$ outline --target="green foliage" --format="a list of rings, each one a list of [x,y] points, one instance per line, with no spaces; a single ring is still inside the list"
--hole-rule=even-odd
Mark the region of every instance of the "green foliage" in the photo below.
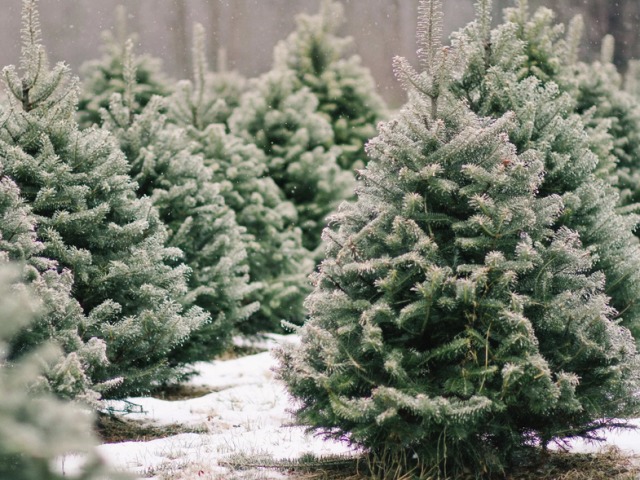
[[[344,19],[344,9],[341,4],[332,0],[324,0],[321,5],[321,11],[316,15],[301,14],[297,18],[297,29],[276,46],[274,68],[290,70],[295,74],[298,88],[307,87],[319,100],[318,111],[327,115],[334,131],[334,142],[342,149],[338,159],[339,166],[347,171],[362,167],[366,161],[364,146],[367,140],[375,135],[375,125],[385,115],[386,107],[383,100],[375,91],[375,83],[369,70],[362,66],[360,57],[353,55],[347,58],[346,54],[353,41],[349,38],[341,38],[336,34]]]
[[[303,245],[313,252],[320,244],[320,234],[326,223],[326,216],[334,211],[340,203],[351,196],[354,184],[354,175],[341,169],[336,161],[341,151],[332,147],[334,140],[332,127],[318,111],[318,98],[306,88],[297,88],[295,75],[289,71],[273,70],[252,81],[249,90],[243,95],[240,105],[229,118],[229,126],[232,133],[254,144],[267,155],[267,173],[283,191],[287,199],[294,204],[298,213],[298,221],[303,233]]]
[[[261,331],[280,331],[282,319],[299,325],[304,319],[303,300],[310,290],[307,278],[313,267],[309,252],[302,247],[301,231],[296,226],[297,213],[292,204],[284,199],[282,192],[270,177],[265,176],[266,165],[264,153],[252,144],[248,144],[241,139],[225,132],[223,126],[214,124],[201,131],[190,128],[191,137],[197,142],[197,150],[212,168],[215,181],[220,182],[221,192],[227,205],[236,212],[238,223],[246,228],[248,234],[244,239],[247,248],[250,276],[254,288],[249,298],[260,303],[260,310],[239,326],[246,334]]]
[[[620,191],[620,206],[624,207],[623,212],[637,212],[640,199],[640,170],[637,165],[640,158],[640,100],[631,93],[624,90],[622,77],[612,62],[613,51],[613,37],[608,36],[603,40],[602,59],[591,63],[579,62],[569,64],[564,75],[560,80],[564,88],[570,91],[576,102],[576,109],[583,117],[587,126],[594,131],[606,131],[609,137],[603,143],[608,141],[611,153],[615,159],[615,169],[612,173],[614,178],[613,182]]]
[[[39,314],[30,324],[13,335],[10,347],[12,359],[54,339],[65,351],[46,373],[50,388],[59,396],[95,404],[100,397],[98,390],[104,390],[113,384],[93,385],[90,377],[93,369],[107,364],[104,341],[93,338],[83,342],[81,335],[88,327],[89,320],[85,317],[79,304],[72,296],[73,278],[69,270],[57,271],[57,262],[40,256],[44,248],[43,244],[37,240],[35,230],[35,218],[21,199],[17,185],[0,172],[0,265],[9,261],[22,263],[21,280],[31,288],[37,301]]]
[[[405,59],[395,59],[399,79],[409,92],[409,102],[396,117],[381,126],[379,135],[368,143],[369,164],[361,173],[363,182],[355,204],[344,204],[326,229],[327,255],[314,279],[315,289],[306,302],[310,318],[300,330],[303,343],[279,351],[280,374],[298,403],[297,420],[327,436],[342,438],[368,449],[373,458],[385,459],[380,468],[390,472],[431,471],[448,478],[470,471],[487,478],[508,466],[520,449],[566,437],[594,438],[597,430],[608,425],[621,425],[638,410],[639,361],[631,333],[614,320],[614,312],[604,291],[605,275],[594,269],[590,248],[583,247],[578,232],[565,225],[571,197],[545,191],[545,182],[556,180],[544,151],[521,148],[509,138],[520,139],[523,108],[510,113],[481,116],[471,111],[484,97],[457,98],[450,84],[452,63],[448,50],[442,48],[439,31],[440,3],[434,0],[423,0],[419,30],[421,73],[416,72]],[[548,122],[564,137],[570,140],[580,122],[542,110],[532,136],[543,133]],[[535,84],[513,94],[536,93],[554,95]]]
[[[554,23],[555,15],[553,11],[542,7],[530,15],[527,1],[520,1],[517,8],[505,9],[505,19],[516,28],[516,37],[522,41],[522,50],[518,54],[522,63],[519,67],[518,78],[523,79],[530,76],[536,78],[544,84],[551,83],[564,93],[569,93],[572,111],[581,115],[589,140],[588,146],[599,160],[594,174],[615,185],[619,181],[615,172],[617,160],[612,149],[612,134],[610,121],[605,118],[606,112],[597,108],[591,110],[590,102],[604,100],[604,96],[610,96],[616,87],[617,80],[608,67],[608,72],[600,71],[601,63],[597,62],[591,67],[579,61],[579,47],[583,29],[582,18],[578,16],[573,19],[565,36],[565,28],[564,24]],[[608,93],[604,93],[598,83],[608,76],[614,83],[607,87]],[[589,75],[586,70],[591,70],[596,78],[586,78],[585,74]]]
[[[230,116],[239,105],[242,94],[247,90],[247,80],[236,72],[228,72],[224,65],[220,65],[217,72],[210,71],[206,58],[205,43],[205,28],[200,24],[194,24],[194,38],[192,51],[193,73],[193,81],[179,81],[174,96],[174,101],[169,105],[170,111],[170,119],[180,125],[187,125],[201,131],[211,124],[227,124]]]
[[[234,328],[258,308],[258,304],[249,302],[247,253],[244,240],[245,230],[237,225],[234,211],[227,206],[221,193],[221,185],[215,182],[213,169],[205,165],[202,157],[193,153],[193,145],[183,129],[167,124],[164,113],[166,101],[160,97],[153,97],[140,114],[133,114],[128,103],[120,94],[114,94],[108,111],[103,109],[103,126],[115,135],[129,163],[131,176],[138,184],[138,197],[149,196],[169,229],[168,245],[183,250],[183,260],[192,269],[188,284],[189,290],[182,302],[187,305],[197,305],[211,314],[212,322],[195,331],[185,343],[172,352],[172,358],[187,362],[209,359],[228,348]]]
[[[298,217],[295,207],[285,199],[281,190],[267,174],[266,154],[254,145],[228,133],[224,124],[237,96],[221,97],[221,93],[229,90],[215,88],[224,84],[219,74],[209,72],[205,59],[202,27],[196,26],[194,48],[194,82],[182,81],[170,99],[168,118],[177,125],[185,128],[190,139],[195,143],[194,152],[202,156],[213,174],[212,180],[220,185],[220,192],[225,202],[235,213],[238,223],[248,231],[243,238],[247,249],[251,290],[249,300],[260,303],[260,309],[239,326],[244,332],[279,331],[282,319],[299,325],[304,319],[303,298],[310,291],[306,277],[314,267],[309,260],[310,254],[302,245],[301,230],[296,226]]]
[[[166,247],[167,232],[149,199],[138,200],[135,195],[135,185],[128,175],[128,165],[114,138],[107,131],[94,129],[80,131],[74,119],[77,90],[77,79],[69,79],[68,68],[61,64],[49,71],[40,42],[35,3],[25,0],[23,33],[22,76],[12,66],[4,68],[3,74],[10,96],[9,109],[1,113],[0,152],[6,175],[15,182],[36,219],[38,239],[44,244],[43,256],[56,260],[61,268],[68,268],[74,276],[73,294],[90,320],[83,334],[85,340],[96,337],[106,341],[109,365],[92,371],[94,384],[121,377],[124,382],[107,392],[108,396],[118,397],[146,390],[155,383],[175,377],[175,371],[167,365],[167,353],[207,320],[208,315],[199,308],[185,310],[176,300],[186,293],[187,266],[173,266],[181,255],[179,249]]]
[[[585,247],[595,252],[593,271],[600,270],[605,274],[605,290],[624,325],[628,326],[636,337],[640,339],[640,248],[633,232],[637,219],[635,215],[623,215],[618,212],[619,196],[609,177],[614,159],[611,153],[612,140],[608,133],[600,128],[586,128],[582,116],[575,110],[575,99],[553,80],[559,62],[573,57],[575,31],[555,49],[549,47],[548,40],[559,35],[560,28],[551,24],[553,17],[547,10],[540,10],[530,18],[525,1],[521,0],[517,9],[507,10],[505,23],[492,30],[487,22],[475,21],[454,36],[453,47],[461,61],[460,72],[453,88],[457,95],[467,101],[473,111],[482,116],[499,117],[509,111],[514,112],[517,120],[508,132],[510,140],[521,154],[533,149],[543,156],[545,175],[539,189],[541,195],[561,195],[564,205],[560,224],[578,232]],[[490,1],[478,2],[479,9],[490,9]],[[535,63],[531,56],[536,51]]]
[[[9,360],[15,353],[11,348],[16,335],[28,328],[35,314],[41,314],[42,302],[32,295],[21,281],[21,267],[2,264],[0,268],[0,478],[15,480],[62,480],[72,478],[79,480],[116,479],[125,476],[110,473],[91,449],[97,442],[92,433],[93,418],[90,413],[55,397],[44,388],[46,384],[44,367],[54,369],[62,353],[49,343],[22,355],[16,360]],[[60,472],[54,464],[56,458],[73,452],[87,454],[86,462],[80,474],[71,477]]]
[[[125,64],[125,59],[127,55],[128,42],[133,42],[136,36],[129,36],[127,32],[125,7],[119,5],[116,10],[116,34],[108,30],[103,33],[103,53],[102,58],[86,62],[81,68],[81,74],[83,89],[78,104],[79,120],[81,127],[88,127],[94,124],[100,125],[102,120],[100,112],[101,108],[108,108],[111,97],[114,93],[124,94],[128,84],[126,76],[131,74],[131,70],[127,71]],[[133,67],[135,78],[132,93],[132,103],[131,108],[133,113],[140,113],[154,95],[167,96],[170,92],[170,85],[162,70],[161,60],[148,55],[135,56],[134,63],[129,68]]]

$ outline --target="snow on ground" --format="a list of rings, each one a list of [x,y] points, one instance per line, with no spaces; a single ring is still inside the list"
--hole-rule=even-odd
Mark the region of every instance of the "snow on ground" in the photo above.
[[[129,414],[129,418],[142,420],[158,425],[181,424],[205,432],[182,434],[146,442],[129,442],[102,445],[98,448],[101,455],[116,468],[132,472],[140,478],[165,479],[223,479],[244,478],[244,473],[219,465],[219,461],[223,461],[234,455],[269,455],[274,459],[298,458],[305,453],[324,455],[356,453],[344,443],[323,440],[304,433],[304,428],[291,426],[292,418],[288,412],[291,400],[281,384],[276,381],[272,368],[277,364],[270,351],[231,360],[194,364],[199,374],[190,379],[189,384],[210,388],[213,392],[202,397],[178,401],[168,401],[144,397],[127,399],[142,408],[142,412]],[[615,445],[629,453],[640,454],[640,431],[623,430],[606,433],[607,445]],[[573,441],[572,451],[589,452],[600,450],[604,445]],[[273,336],[262,347],[271,348],[281,342],[297,341],[295,336]],[[76,471],[81,459],[66,456],[64,468],[68,472]],[[259,472],[258,478],[284,478],[283,474],[273,471]],[[112,406],[117,409],[125,407],[122,402],[113,402]],[[640,427],[640,419],[635,423]]]
[[[128,402],[140,406],[144,412],[127,414],[127,418],[146,421],[156,425],[182,424],[205,432],[182,434],[146,442],[129,442],[101,445],[97,450],[113,467],[132,472],[140,478],[166,479],[224,479],[241,478],[243,474],[218,465],[218,461],[238,454],[269,455],[274,459],[297,458],[304,454],[326,455],[356,453],[344,443],[324,440],[305,434],[303,427],[290,426],[292,419],[287,410],[291,407],[290,398],[271,370],[277,364],[270,351],[231,360],[194,364],[199,374],[190,379],[190,384],[209,388],[214,392],[201,397],[177,401],[168,401],[145,397],[128,398]],[[274,335],[264,347],[269,348],[280,342],[296,341],[295,337]],[[80,459],[66,456],[64,468],[67,473],[77,470]],[[284,478],[278,471],[261,472],[260,478]],[[124,402],[109,402],[114,409],[124,409]]]
[[[635,456],[640,456],[640,419],[636,419],[630,422],[639,429],[627,429],[605,430],[601,431],[599,436],[607,438],[605,442],[589,442],[579,439],[573,439],[567,444],[573,452],[592,453],[600,451],[605,446],[614,446],[618,448],[622,451]]]

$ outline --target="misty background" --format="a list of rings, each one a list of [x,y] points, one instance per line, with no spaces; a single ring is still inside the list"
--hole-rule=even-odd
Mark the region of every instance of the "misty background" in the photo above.
[[[207,31],[209,65],[215,66],[221,48],[226,49],[227,67],[250,77],[268,70],[271,66],[273,46],[295,28],[295,15],[302,12],[313,13],[319,11],[320,0],[40,0],[40,11],[44,43],[51,61],[66,61],[77,74],[82,62],[101,56],[101,31],[114,29],[116,5],[126,5],[128,32],[137,34],[136,54],[147,53],[162,58],[165,72],[174,79],[191,78],[191,35],[194,22],[202,23]],[[340,33],[354,38],[352,50],[361,56],[364,64],[372,71],[380,92],[393,106],[402,103],[405,95],[393,77],[391,61],[395,55],[406,56],[415,64],[415,40],[417,0],[341,0],[345,10],[345,21]],[[542,5],[551,6],[558,14],[558,20],[566,22],[578,13],[583,15],[586,28],[582,50],[583,58],[590,59],[597,55],[602,37],[609,32],[616,37],[616,62],[623,70],[629,58],[640,58],[640,0],[529,0],[532,9]],[[0,20],[0,66],[17,63],[20,47],[20,18],[21,0],[2,0]],[[474,18],[473,0],[443,0],[446,36]],[[494,0],[494,23],[502,19],[502,8],[513,5],[513,0]]]

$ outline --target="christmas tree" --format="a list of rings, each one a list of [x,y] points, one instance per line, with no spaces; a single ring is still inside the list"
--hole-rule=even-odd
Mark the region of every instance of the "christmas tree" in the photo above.
[[[227,71],[226,64],[226,54],[223,48],[219,53],[218,69],[215,73],[209,70],[205,46],[205,29],[201,24],[195,23],[194,28],[192,53],[193,73],[193,81],[179,81],[174,96],[175,101],[170,104],[170,118],[177,124],[190,126],[201,131],[211,124],[222,124],[227,125],[229,118],[235,109],[239,106],[241,97],[248,88],[247,80],[237,72]]]
[[[625,163],[626,159],[616,157],[628,155],[629,146],[625,146],[624,135],[630,134],[634,119],[629,114],[629,102],[620,95],[621,79],[612,63],[613,51],[613,38],[608,35],[603,43],[602,60],[588,64],[579,60],[579,53],[584,27],[581,16],[574,17],[565,32],[565,25],[555,22],[555,12],[543,6],[530,15],[528,1],[519,1],[517,7],[505,9],[505,19],[517,27],[516,37],[523,43],[518,74],[520,78],[535,77],[543,83],[552,82],[563,92],[568,93],[573,102],[571,109],[581,115],[589,140],[589,147],[598,158],[598,165],[593,173],[615,186],[619,180],[617,169],[619,160]],[[625,117],[615,121],[612,114]],[[627,200],[620,199],[623,206],[628,204]]]
[[[351,196],[354,182],[353,174],[341,169],[337,162],[341,149],[332,146],[334,142],[333,130],[325,118],[318,110],[318,98],[308,88],[298,88],[295,75],[289,71],[273,70],[252,81],[249,90],[243,95],[240,105],[229,118],[229,127],[232,133],[255,145],[265,153],[267,160],[267,173],[283,191],[287,199],[295,205],[298,215],[298,221],[303,233],[303,245],[313,252],[320,244],[320,234],[326,223],[326,218],[343,201]]]
[[[545,155],[531,149],[520,153],[507,135],[517,127],[517,116],[509,112],[495,118],[479,116],[451,91],[453,60],[440,40],[441,10],[437,0],[420,2],[419,50],[423,72],[417,73],[403,57],[395,60],[396,73],[409,94],[409,102],[368,144],[369,163],[361,173],[363,181],[355,204],[344,204],[324,233],[328,254],[315,277],[315,289],[306,302],[311,317],[300,330],[302,344],[280,350],[280,375],[298,402],[297,420],[327,436],[345,439],[370,451],[374,473],[384,479],[414,474],[423,478],[452,478],[469,471],[482,478],[504,470],[523,448],[567,437],[595,438],[598,428],[622,424],[637,411],[638,359],[631,333],[613,320],[614,313],[603,290],[605,275],[594,271],[590,251],[582,245],[578,233],[562,224],[567,207],[560,195],[544,193]]]
[[[201,155],[213,174],[212,180],[220,184],[220,192],[226,204],[235,212],[238,223],[246,229],[247,235],[242,239],[246,244],[252,291],[248,299],[260,303],[260,310],[251,316],[249,320],[241,324],[240,328],[247,333],[262,331],[279,331],[282,319],[298,324],[304,320],[303,299],[309,290],[306,276],[311,272],[313,265],[309,260],[310,254],[302,247],[301,232],[297,225],[297,213],[295,207],[285,199],[281,190],[267,174],[267,164],[265,154],[254,145],[228,133],[222,122],[230,106],[213,86],[218,75],[209,72],[204,53],[204,31],[201,26],[196,26],[194,45],[194,81],[183,81],[170,99],[169,116],[174,123],[185,128],[189,136],[195,143],[195,153]]]
[[[640,96],[640,60],[633,59],[628,62],[626,74],[624,78],[624,90],[628,92],[636,97]]]
[[[585,118],[585,124],[594,131],[605,131],[609,136],[610,149],[615,167],[612,173],[614,177],[613,182],[620,191],[620,204],[623,208],[621,212],[637,212],[640,199],[640,172],[637,164],[640,157],[640,100],[624,89],[623,78],[613,63],[614,38],[607,35],[603,40],[600,60],[589,63],[576,61],[572,63],[566,62],[568,67],[561,78],[563,86],[576,98],[576,110]],[[577,18],[574,22],[580,24]]]
[[[188,305],[197,305],[211,314],[213,321],[192,334],[189,340],[172,353],[172,357],[187,361],[208,360],[228,347],[232,332],[240,321],[245,320],[259,305],[247,301],[249,296],[247,255],[243,238],[245,230],[237,225],[234,211],[227,206],[221,194],[221,186],[214,182],[214,171],[205,165],[202,157],[192,152],[193,144],[183,129],[168,124],[163,113],[166,109],[166,100],[160,97],[153,97],[139,114],[134,114],[135,62],[130,41],[125,56],[125,95],[114,94],[108,110],[103,110],[103,126],[115,135],[129,163],[131,176],[138,184],[138,197],[149,197],[169,229],[168,245],[178,248],[184,252],[183,260],[192,270],[188,283],[189,291],[183,302]]]
[[[0,478],[15,480],[63,480],[71,477],[57,470],[54,462],[58,457],[71,453],[85,453],[87,457],[82,472],[72,477],[77,480],[120,479],[124,480],[125,476],[108,471],[92,450],[97,441],[92,434],[92,416],[77,405],[62,401],[46,391],[43,365],[54,368],[61,354],[53,345],[48,344],[23,354],[16,360],[10,360],[15,354],[10,347],[18,333],[28,328],[34,316],[40,314],[43,303],[35,298],[22,282],[22,266],[6,264],[3,254],[0,263]],[[7,186],[7,180],[2,179],[3,192]],[[32,242],[26,238],[24,245]]]
[[[4,68],[3,73],[10,97],[9,109],[4,112],[0,140],[0,152],[6,175],[16,183],[37,221],[36,233],[44,248],[42,256],[56,260],[61,268],[68,268],[74,275],[73,295],[91,320],[83,338],[98,337],[106,342],[109,365],[92,371],[94,384],[122,376],[123,382],[106,394],[117,397],[146,390],[160,381],[173,378],[176,372],[167,365],[167,354],[209,318],[200,308],[185,309],[176,301],[186,293],[185,277],[189,268],[183,265],[172,266],[182,254],[178,249],[166,247],[167,232],[150,200],[138,200],[135,194],[135,184],[128,175],[128,165],[114,138],[106,130],[88,129],[80,132],[74,118],[78,87],[76,79],[70,79],[67,67],[61,63],[49,71],[41,43],[35,0],[24,0],[23,15],[21,77],[13,66]]]
[[[91,372],[95,366],[105,366],[107,362],[104,342],[95,338],[85,342],[80,335],[88,328],[90,320],[85,317],[79,304],[72,296],[73,277],[68,270],[57,272],[57,262],[40,256],[44,246],[36,237],[34,217],[21,199],[17,185],[0,172],[0,263],[21,262],[22,281],[30,287],[38,304],[39,315],[25,328],[16,332],[11,339],[10,349],[14,358],[54,339],[63,348],[64,353],[46,373],[50,387],[59,396],[95,405],[100,396],[97,390],[103,390],[111,385],[92,385]]]
[[[101,118],[100,110],[108,107],[112,93],[123,93],[127,87],[124,67],[126,54],[127,40],[135,41],[135,35],[129,35],[127,30],[126,13],[125,7],[121,5],[116,8],[116,23],[115,34],[108,30],[103,33],[103,53],[102,58],[86,62],[81,68],[81,74],[83,89],[78,103],[79,121],[82,127],[88,127],[94,124],[100,124]],[[162,70],[162,63],[160,59],[147,55],[139,55],[134,58],[135,82],[133,92],[133,103],[130,107],[133,113],[139,113],[151,99],[153,95],[167,96],[171,88],[168,80]]]
[[[297,214],[292,204],[284,199],[281,191],[271,178],[265,176],[266,165],[263,152],[253,145],[225,132],[223,125],[213,124],[201,132],[194,129],[190,132],[198,144],[197,151],[202,154],[213,170],[214,179],[220,183],[225,202],[236,212],[238,223],[247,229],[248,235],[245,239],[248,257],[250,275],[254,289],[249,298],[260,303],[260,310],[239,326],[246,334],[261,331],[281,331],[281,320],[299,324],[304,320],[303,298],[309,293],[310,288],[307,278],[313,267],[309,252],[302,247],[301,231],[296,225]]]
[[[560,220],[563,225],[579,233],[584,246],[595,252],[593,268],[605,274],[606,292],[624,324],[631,330],[636,338],[640,337],[640,247],[633,233],[637,220],[636,215],[623,215],[618,212],[619,194],[608,175],[615,160],[611,150],[613,143],[609,134],[598,127],[587,129],[582,115],[577,112],[575,98],[552,80],[559,75],[561,60],[570,58],[572,54],[562,57],[558,53],[576,51],[568,40],[564,49],[553,50],[551,40],[558,37],[561,27],[551,25],[552,13],[544,8],[530,17],[526,0],[520,0],[517,8],[506,10],[505,23],[492,30],[490,26],[491,1],[483,0],[477,3],[478,19],[454,35],[453,47],[462,62],[452,88],[458,96],[464,99],[475,113],[483,116],[498,117],[509,111],[514,112],[517,120],[508,132],[510,140],[521,153],[534,149],[544,157],[545,176],[539,190],[542,195],[560,194],[565,206]]]
[[[382,99],[375,91],[375,83],[368,69],[362,66],[360,57],[356,55],[347,57],[347,52],[352,43],[352,38],[342,38],[337,35],[338,30],[344,20],[344,9],[341,4],[332,0],[323,0],[320,12],[316,15],[301,14],[296,18],[297,28],[285,41],[281,41],[276,47],[274,68],[294,71],[299,89],[307,86],[319,101],[318,110],[328,116],[334,132],[334,142],[342,149],[338,161],[342,169],[351,171],[362,166],[366,161],[364,146],[367,140],[375,135],[375,125],[385,114],[386,107]]]

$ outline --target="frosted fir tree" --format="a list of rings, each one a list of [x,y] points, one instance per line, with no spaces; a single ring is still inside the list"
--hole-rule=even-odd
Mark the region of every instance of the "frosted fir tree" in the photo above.
[[[62,401],[47,391],[44,367],[54,368],[61,354],[56,347],[48,343],[21,355],[15,360],[10,359],[17,356],[11,347],[16,335],[28,328],[34,316],[39,315],[42,304],[22,283],[22,266],[5,264],[2,260],[0,264],[0,478],[15,480],[112,480],[125,480],[125,475],[111,472],[105,467],[92,448],[98,443],[92,432],[93,417],[90,412],[81,410],[78,405]],[[59,470],[60,457],[71,453],[85,453],[86,459],[82,471],[76,475],[65,474]]]
[[[628,92],[636,97],[640,97],[640,60],[630,59],[627,66],[627,71],[624,77],[624,90]]]
[[[356,55],[347,56],[353,39],[339,37],[337,33],[344,20],[344,8],[340,3],[333,0],[323,0],[319,13],[315,15],[300,14],[296,19],[297,29],[277,45],[274,54],[274,68],[294,71],[299,88],[307,87],[315,94],[319,101],[318,110],[328,116],[334,132],[334,142],[342,149],[338,161],[342,169],[351,171],[362,166],[366,161],[364,146],[368,139],[376,134],[375,126],[385,115],[386,107],[381,97],[376,93],[374,80],[369,70],[362,65],[360,57]]]
[[[526,1],[520,0],[518,8],[506,11],[506,22],[494,29],[490,27],[491,2],[484,0],[477,3],[478,19],[454,35],[453,47],[462,62],[452,87],[457,96],[464,99],[476,114],[497,118],[509,111],[514,112],[517,120],[508,132],[510,140],[521,153],[533,149],[543,156],[545,175],[539,189],[541,195],[561,195],[565,206],[559,222],[563,225],[578,232],[585,247],[595,252],[593,268],[605,274],[607,295],[611,296],[611,304],[618,311],[619,320],[631,330],[636,338],[640,337],[640,248],[633,233],[637,220],[636,215],[623,215],[618,212],[619,194],[607,176],[613,158],[610,148],[613,144],[608,133],[586,128],[582,116],[575,110],[575,99],[552,80],[554,58],[544,44],[549,35],[538,35],[539,31],[550,23],[551,14],[546,10],[539,11],[530,20]]]
[[[227,70],[226,63],[226,52],[223,48],[219,53],[217,72],[210,71],[206,57],[205,40],[206,31],[201,24],[195,23],[194,28],[192,53],[193,73],[193,81],[184,81],[178,82],[174,96],[175,101],[170,104],[170,119],[179,125],[188,125],[202,132],[210,124],[222,124],[227,125],[229,118],[235,109],[239,106],[241,97],[248,88],[247,81],[243,76],[236,72]]]
[[[608,116],[611,112],[608,103],[620,88],[620,80],[614,67],[609,60],[597,61],[590,65],[579,60],[579,53],[584,25],[580,16],[574,17],[566,29],[564,24],[555,22],[555,12],[542,6],[531,15],[527,1],[519,1],[516,8],[505,9],[505,20],[518,26],[517,36],[524,43],[523,50],[524,54],[519,73],[520,78],[531,76],[537,78],[543,83],[552,82],[563,92],[568,93],[573,101],[572,110],[581,115],[589,140],[589,147],[598,159],[598,165],[594,173],[613,185],[617,185],[619,179],[617,173],[618,154],[624,153],[613,146],[614,138],[628,128],[628,117],[618,125]],[[603,51],[603,58],[613,54],[612,36],[604,41],[603,50],[611,50],[609,54]],[[602,81],[613,82],[603,89]],[[614,103],[623,108],[620,99],[615,99]],[[616,140],[619,148],[624,141],[620,139]],[[617,113],[626,114],[622,111]]]
[[[193,153],[193,144],[183,129],[168,124],[164,113],[167,101],[160,97],[153,97],[139,114],[134,114],[135,62],[132,50],[132,42],[128,42],[125,58],[125,95],[113,94],[108,111],[103,109],[103,126],[115,135],[129,163],[131,177],[138,183],[138,197],[149,197],[169,229],[168,245],[182,250],[184,255],[182,259],[191,269],[188,285],[189,291],[182,302],[188,305],[197,305],[211,314],[212,321],[192,334],[189,339],[172,353],[172,357],[189,362],[209,359],[229,346],[231,335],[238,325],[258,308],[258,304],[249,302],[248,297],[252,288],[248,284],[247,254],[244,240],[245,230],[237,224],[234,211],[227,206],[221,193],[221,186],[215,182],[213,169],[205,165],[202,157]]]
[[[341,149],[332,146],[334,142],[333,130],[325,117],[318,110],[319,105],[317,97],[307,88],[299,88],[294,73],[289,71],[273,70],[252,81],[249,90],[243,95],[240,105],[229,119],[229,128],[232,133],[254,144],[265,153],[267,160],[267,173],[283,191],[286,197],[296,207],[299,225],[303,233],[303,245],[313,252],[320,244],[320,234],[326,223],[326,217],[337,208],[342,201],[351,197],[354,184],[354,174],[341,169],[337,161]]]
[[[191,130],[192,137],[198,142],[197,151],[204,157],[213,170],[214,179],[221,184],[221,192],[227,205],[235,211],[238,223],[246,228],[248,234],[245,239],[248,256],[249,269],[253,290],[249,297],[260,304],[260,309],[239,326],[246,333],[270,331],[281,331],[281,320],[297,324],[304,322],[303,298],[311,291],[307,277],[313,269],[310,252],[303,248],[301,232],[296,226],[297,213],[293,205],[284,199],[282,192],[270,177],[265,176],[266,165],[264,153],[255,146],[225,132],[223,124],[212,124],[203,131]]]
[[[150,200],[138,200],[135,194],[136,185],[128,175],[128,165],[114,138],[105,130],[90,129],[80,132],[74,118],[78,86],[65,65],[59,64],[52,70],[48,69],[41,44],[35,0],[24,0],[23,15],[21,76],[13,66],[4,68],[3,74],[10,96],[10,107],[2,113],[3,122],[0,132],[0,152],[6,175],[14,181],[36,218],[38,239],[45,245],[42,255],[57,261],[61,268],[68,268],[74,275],[73,294],[91,321],[82,338],[98,337],[106,342],[109,366],[93,370],[92,380],[96,383],[120,377],[124,380],[119,386],[104,393],[111,397],[124,396],[147,390],[158,382],[173,378],[176,372],[167,365],[167,354],[209,318],[199,307],[186,310],[176,301],[185,295],[187,290],[185,279],[189,269],[186,265],[173,266],[182,254],[178,249],[166,247],[167,232]]]
[[[603,290],[604,274],[592,271],[592,258],[575,231],[561,225],[565,206],[559,194],[540,195],[544,176],[544,156],[532,149],[519,154],[506,134],[515,128],[515,115],[508,113],[495,119],[477,116],[449,90],[451,60],[440,39],[441,11],[438,1],[422,1],[419,37],[422,72],[418,73],[402,57],[394,61],[396,73],[409,94],[409,103],[368,144],[369,160],[355,204],[344,204],[323,234],[328,245],[326,258],[315,277],[315,290],[307,299],[310,318],[300,330],[301,344],[280,350],[280,375],[297,401],[297,420],[324,435],[347,440],[368,450],[376,478],[398,478],[404,475],[433,478],[454,478],[466,471],[486,479],[510,466],[520,449],[566,437],[594,438],[601,427],[620,424],[637,412],[638,358],[631,333],[613,320],[614,313]]]
[[[637,160],[640,156],[639,138],[640,130],[640,62],[636,60],[630,60],[628,64],[628,70],[623,81],[624,93],[615,92],[614,96],[617,102],[611,101],[612,110],[608,112],[612,116],[611,121],[614,126],[614,135],[617,146],[617,155],[619,159],[618,170],[618,187],[621,191],[621,205],[628,205],[627,210],[637,211],[636,207],[640,200],[640,171]],[[636,235],[640,237],[640,234],[636,228]],[[616,80],[620,78],[618,73]]]
[[[282,319],[299,325],[304,319],[303,299],[310,292],[307,277],[313,267],[309,253],[302,245],[301,231],[297,226],[297,213],[293,204],[285,199],[281,190],[267,174],[267,163],[265,154],[254,145],[228,133],[218,114],[227,111],[228,104],[218,97],[218,93],[211,86],[211,77],[204,53],[204,28],[196,25],[194,41],[194,81],[182,81],[170,99],[169,118],[179,126],[184,127],[196,146],[194,152],[202,156],[213,173],[212,180],[220,184],[220,192],[226,204],[235,212],[238,223],[247,230],[247,235],[243,239],[247,250],[252,292],[248,298],[260,304],[260,309],[239,326],[246,334],[261,331],[279,331]]]
[[[136,36],[128,33],[126,18],[127,14],[124,6],[120,5],[116,8],[116,18],[115,33],[109,30],[103,32],[103,56],[99,59],[91,60],[83,64],[80,70],[83,87],[78,104],[79,120],[81,127],[88,127],[94,124],[100,124],[101,120],[100,110],[109,106],[110,99],[113,93],[123,94],[127,87],[124,68],[127,40],[135,41]],[[132,109],[133,113],[139,113],[146,105],[154,95],[166,96],[170,93],[171,87],[170,83],[162,69],[162,60],[148,55],[139,55],[134,58],[135,80]]]
[[[12,336],[10,349],[14,358],[54,339],[63,348],[63,353],[46,373],[50,388],[60,397],[77,400],[96,406],[100,396],[99,392],[114,386],[113,382],[95,386],[91,379],[91,372],[96,367],[103,367],[107,365],[105,342],[93,337],[86,342],[81,338],[92,320],[85,317],[79,304],[72,296],[73,278],[68,269],[58,273],[56,262],[40,256],[45,246],[36,238],[34,217],[21,199],[17,185],[0,171],[0,265],[4,266],[8,262],[21,262],[21,280],[32,289],[34,302],[38,304],[39,315],[29,325]]]
[[[576,110],[583,115],[586,125],[596,131],[605,131],[610,136],[601,143],[610,147],[610,151],[614,158],[615,168],[612,173],[614,177],[613,182],[620,191],[620,206],[623,207],[622,212],[637,212],[640,199],[640,170],[637,163],[640,158],[640,99],[624,89],[623,78],[613,63],[614,40],[612,36],[606,36],[603,40],[600,60],[588,63],[578,61],[571,63],[567,62],[567,68],[564,74],[563,83],[576,99]],[[579,36],[579,34],[570,29],[569,34]],[[572,23],[580,25],[580,18]]]

